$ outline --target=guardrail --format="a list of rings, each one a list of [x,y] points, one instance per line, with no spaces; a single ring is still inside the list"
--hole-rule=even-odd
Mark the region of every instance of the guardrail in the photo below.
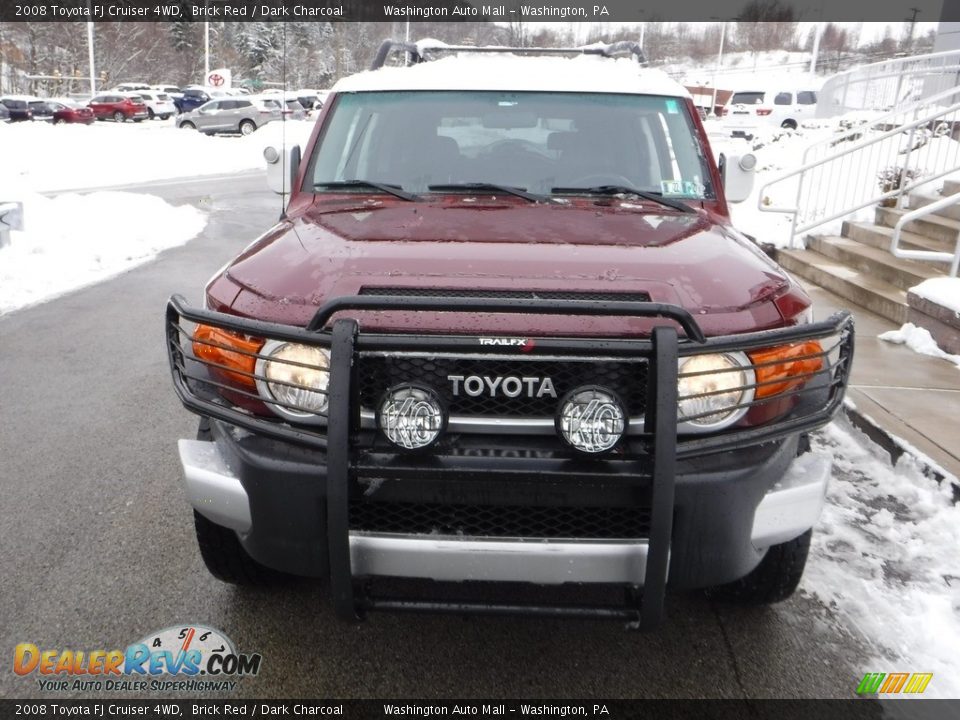
[[[839,73],[826,81],[818,95],[817,117],[831,117],[859,110],[888,110],[919,101],[960,84],[960,50],[942,52],[883,61]]]
[[[952,263],[948,274],[952,277],[956,277],[960,266],[960,232],[957,239],[953,253],[924,250],[907,250],[899,248],[899,242],[904,227],[909,223],[954,205],[960,203],[960,193],[956,193],[940,200],[907,213],[900,218],[895,225],[891,240],[890,253],[899,258],[928,261],[944,261]]]
[[[10,231],[15,230],[23,230],[23,214],[22,203],[16,202],[0,202],[0,248],[2,248],[10,243]]]

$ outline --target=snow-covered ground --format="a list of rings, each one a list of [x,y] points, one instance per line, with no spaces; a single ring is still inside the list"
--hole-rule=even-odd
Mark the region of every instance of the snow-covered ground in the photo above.
[[[813,536],[813,544],[800,591],[817,597],[873,649],[873,657],[863,657],[861,672],[932,672],[934,676],[924,696],[960,698],[960,676],[957,672],[960,628],[960,506],[952,504],[950,482],[940,484],[924,475],[913,455],[904,454],[894,468],[885,452],[841,419],[813,437],[814,450],[831,454],[835,468],[823,514]]]
[[[189,206],[174,207],[156,196],[126,192],[72,192],[49,197],[41,196],[63,190],[87,190],[174,178],[187,178],[263,169],[263,147],[305,142],[313,126],[312,120],[269,124],[249,136],[207,136],[194,131],[177,129],[172,122],[146,121],[139,124],[96,123],[90,126],[37,123],[0,124],[0,144],[3,160],[0,166],[0,201],[23,202],[25,231],[12,233],[11,246],[0,249],[0,314],[49,299],[117,274],[149,260],[163,250],[183,244],[203,230],[205,214]]]

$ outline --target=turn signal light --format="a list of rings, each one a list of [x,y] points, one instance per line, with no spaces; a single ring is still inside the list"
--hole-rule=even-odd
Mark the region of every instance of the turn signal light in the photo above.
[[[803,342],[750,352],[748,354],[755,367],[756,381],[755,400],[775,396],[801,386],[823,368],[822,347],[818,341]]]
[[[263,348],[265,340],[254,338],[220,328],[200,324],[196,328],[193,337],[193,352],[197,358],[219,367],[210,367],[211,371],[223,376],[240,387],[256,392],[255,380],[253,376],[257,359],[256,354]]]

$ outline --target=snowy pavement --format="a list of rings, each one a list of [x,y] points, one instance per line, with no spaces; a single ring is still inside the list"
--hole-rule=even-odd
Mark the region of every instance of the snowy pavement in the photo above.
[[[814,436],[813,450],[831,455],[835,468],[824,512],[814,534],[811,553],[800,590],[820,600],[873,649],[873,656],[862,658],[862,672],[932,672],[934,676],[925,696],[960,698],[959,652],[960,640],[960,506],[952,505],[952,491],[948,482],[940,484],[924,475],[911,455],[904,455],[895,467],[891,467],[887,453],[841,419]]]

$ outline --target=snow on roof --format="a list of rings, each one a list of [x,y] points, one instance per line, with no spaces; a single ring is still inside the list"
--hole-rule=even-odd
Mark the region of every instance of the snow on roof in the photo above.
[[[593,56],[557,57],[544,56],[520,57],[509,55],[476,55],[462,54],[405,67],[389,67],[363,72],[341,79],[333,88],[333,93],[398,90],[478,90],[609,93],[656,95],[674,97],[690,97],[685,88],[662,72],[641,67],[635,60],[624,58],[611,59]]]

